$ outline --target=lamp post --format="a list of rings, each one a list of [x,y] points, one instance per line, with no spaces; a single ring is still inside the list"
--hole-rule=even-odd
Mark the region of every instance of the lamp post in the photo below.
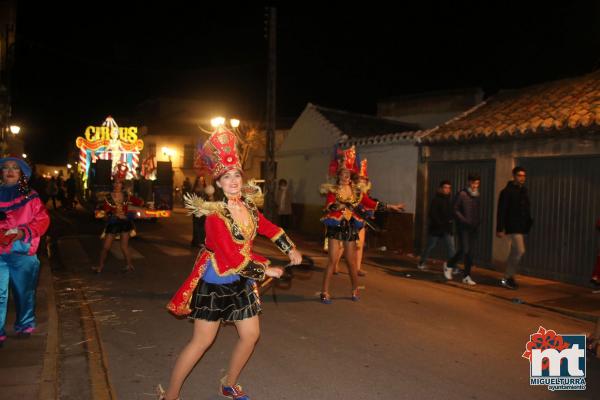
[[[1,128],[1,152],[5,154],[8,150],[8,144],[6,139],[6,135],[7,133],[11,133],[13,137],[19,134],[22,128],[18,125],[13,125],[7,125]]]
[[[267,85],[267,97],[266,106],[267,110],[266,127],[265,171],[264,178],[266,181],[266,194],[264,211],[267,216],[272,219],[276,216],[275,210],[275,194],[276,186],[275,181],[276,177],[275,150],[276,116],[276,90],[277,64],[276,41],[277,30],[276,26],[277,18],[277,11],[275,7],[268,7],[268,32],[267,36],[268,42],[268,62]]]

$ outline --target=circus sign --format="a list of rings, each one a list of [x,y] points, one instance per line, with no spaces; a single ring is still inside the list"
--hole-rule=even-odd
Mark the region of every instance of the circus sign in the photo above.
[[[108,116],[101,126],[88,126],[85,131],[83,137],[81,136],[76,139],[76,145],[80,150],[79,166],[86,180],[89,174],[90,165],[94,163],[98,160],[112,160],[113,171],[119,163],[125,163],[129,167],[126,179],[130,179],[136,177],[137,170],[139,163],[139,156],[140,152],[143,148],[143,141],[137,137],[138,127],[119,127],[114,119]]]

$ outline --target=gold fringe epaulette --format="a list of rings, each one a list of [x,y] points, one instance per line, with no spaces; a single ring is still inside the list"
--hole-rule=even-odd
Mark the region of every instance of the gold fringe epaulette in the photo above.
[[[243,197],[252,201],[256,206],[261,207],[264,205],[264,195],[260,186],[252,179],[247,182],[247,184],[242,186],[242,193]]]
[[[336,193],[338,189],[338,185],[329,183],[324,183],[320,185],[320,194],[325,195],[326,195],[329,193]]]
[[[196,217],[200,217],[215,212],[220,212],[224,207],[224,202],[206,201],[200,197],[193,193],[187,193],[183,195],[184,203],[189,215],[195,215]]]
[[[355,186],[359,188],[362,193],[366,193],[371,190],[372,185],[370,181],[369,182],[365,184],[365,183],[360,182],[355,185]]]
[[[329,193],[337,193],[338,188],[339,190],[339,185],[330,183],[324,183],[320,185],[320,194],[322,195],[326,195]],[[362,193],[367,193],[370,189],[371,191],[371,181],[366,184],[362,183],[358,183],[353,185],[354,188],[359,190]]]

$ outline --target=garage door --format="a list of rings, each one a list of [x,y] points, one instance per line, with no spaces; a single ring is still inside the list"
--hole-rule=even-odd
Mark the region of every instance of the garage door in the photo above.
[[[534,225],[527,239],[527,251],[523,260],[523,269],[525,273],[545,278],[580,284],[588,283],[596,256],[596,242],[595,222],[600,216],[600,156],[593,157],[545,158],[522,158],[518,163],[527,169],[528,177],[527,186],[529,190]]]
[[[495,160],[479,160],[472,161],[429,162],[428,187],[429,198],[428,205],[435,194],[442,180],[448,180],[452,183],[454,195],[467,185],[467,178],[469,174],[474,173],[479,174],[482,178],[480,190],[481,194],[482,224],[480,228],[479,235],[473,254],[475,264],[483,266],[491,266],[492,252],[492,246],[494,202]],[[446,258],[446,250],[442,245],[438,245],[432,254],[433,258]]]

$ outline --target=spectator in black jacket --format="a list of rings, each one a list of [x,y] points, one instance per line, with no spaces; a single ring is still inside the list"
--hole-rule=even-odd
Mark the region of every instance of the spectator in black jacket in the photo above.
[[[529,233],[532,224],[532,220],[530,212],[530,203],[527,191],[524,185],[526,180],[526,172],[524,168],[516,166],[512,172],[513,178],[500,193],[498,202],[496,234],[500,238],[507,237],[510,241],[510,252],[507,261],[507,265],[504,278],[501,281],[501,285],[510,289],[516,289],[517,285],[513,277],[517,273],[520,261],[525,252],[524,236]]]
[[[471,174],[468,178],[468,187],[461,190],[458,194],[454,204],[454,212],[457,225],[457,232],[459,241],[459,247],[456,253],[448,262],[446,267],[444,267],[444,274],[447,280],[451,280],[453,272],[456,268],[456,264],[460,259],[464,257],[464,275],[462,282],[469,285],[477,285],[470,276],[473,261],[471,253],[475,242],[476,241],[481,218],[480,213],[480,196],[479,189],[481,181],[480,175]]]
[[[425,270],[427,258],[440,239],[443,239],[446,244],[449,259],[454,256],[455,250],[453,232],[453,226],[454,214],[451,193],[452,188],[450,182],[446,180],[440,183],[439,188],[434,198],[432,199],[429,210],[429,222],[427,246],[421,256],[418,266],[419,270]],[[447,267],[446,262],[443,267]]]

